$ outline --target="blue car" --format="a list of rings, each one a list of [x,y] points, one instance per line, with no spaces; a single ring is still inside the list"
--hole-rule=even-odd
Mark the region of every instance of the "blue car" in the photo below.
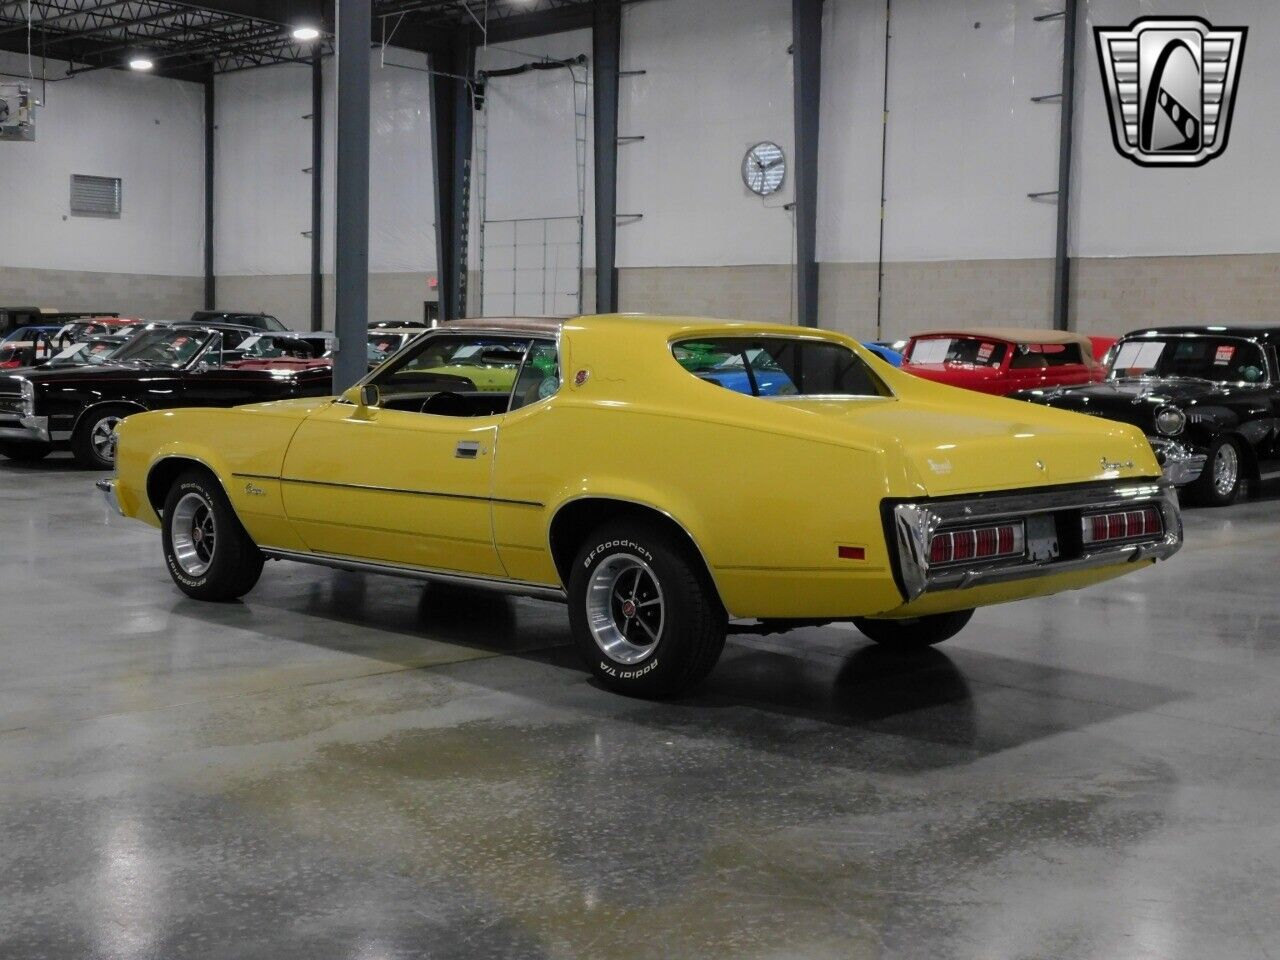
[[[884,344],[876,342],[863,342],[862,346],[873,352],[890,364],[895,367],[901,367],[903,363],[903,355]]]

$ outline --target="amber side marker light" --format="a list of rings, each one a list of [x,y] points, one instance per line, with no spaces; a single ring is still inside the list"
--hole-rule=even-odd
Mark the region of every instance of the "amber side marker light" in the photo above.
[[[838,556],[840,559],[853,560],[865,560],[865,548],[853,546],[844,546],[838,546]]]

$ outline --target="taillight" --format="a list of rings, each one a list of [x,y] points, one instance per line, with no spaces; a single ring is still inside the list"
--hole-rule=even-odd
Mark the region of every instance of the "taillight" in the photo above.
[[[1153,506],[1147,506],[1139,509],[1086,515],[1082,518],[1082,537],[1084,545],[1162,536],[1164,532],[1162,517],[1159,509]]]
[[[929,561],[931,565],[937,565],[976,560],[992,560],[1021,556],[1025,548],[1025,530],[1022,521],[981,527],[950,530],[935,534],[931,542]]]

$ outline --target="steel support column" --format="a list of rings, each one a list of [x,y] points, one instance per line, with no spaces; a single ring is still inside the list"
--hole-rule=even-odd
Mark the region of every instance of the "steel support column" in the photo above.
[[[610,313],[618,310],[618,274],[616,266],[618,111],[621,31],[621,0],[596,0],[594,8],[592,68],[594,93],[595,247],[596,291],[596,313]]]
[[[816,235],[820,88],[821,80],[822,0],[792,0],[793,44],[795,170],[794,207],[796,238],[796,297],[798,323],[815,328],[818,324],[819,271],[816,256]]]
[[[370,0],[337,0],[336,62],[337,106],[336,138],[335,299],[335,331],[339,340],[333,369],[335,393],[348,388],[364,376],[367,370],[370,124],[369,120],[371,23]]]
[[[211,70],[204,83],[204,254],[204,285],[203,308],[207,310],[215,309],[216,299],[216,285],[214,251],[215,198],[215,80]]]
[[[1063,52],[1057,218],[1054,287],[1054,329],[1067,330],[1069,326],[1070,271],[1069,248],[1069,230],[1074,112],[1075,65],[1077,54],[1077,40],[1078,0],[1065,0],[1063,23]]]
[[[474,123],[470,81],[474,74],[475,48],[462,37],[428,56],[430,64],[432,144],[434,161],[438,290],[441,321],[447,321],[466,316],[470,193],[472,148]]]
[[[323,131],[324,114],[322,57],[318,54],[312,58],[312,114],[311,255],[310,325],[313,332],[323,329]]]

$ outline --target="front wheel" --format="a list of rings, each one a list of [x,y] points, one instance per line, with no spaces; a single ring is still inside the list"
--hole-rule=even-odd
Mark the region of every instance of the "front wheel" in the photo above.
[[[973,616],[974,610],[970,609],[907,619],[878,619],[856,618],[854,622],[859,631],[872,640],[887,647],[901,649],[917,649],[938,644],[952,638],[964,628]]]
[[[36,462],[45,458],[52,450],[52,445],[46,443],[14,441],[0,443],[0,455],[16,462]]]
[[[259,579],[264,563],[263,556],[242,526],[221,486],[205,471],[193,470],[182,474],[170,488],[164,505],[162,521],[162,540],[166,564],[173,580],[182,591],[194,599],[217,602],[237,599],[251,589]]]
[[[728,618],[700,558],[657,525],[638,521],[619,521],[601,526],[580,548],[568,584],[570,624],[575,645],[597,679],[614,691],[633,696],[658,699],[677,696],[702,681],[716,664],[724,645]]]
[[[1236,440],[1223,436],[1213,441],[1208,450],[1206,466],[1200,477],[1186,488],[1191,500],[1201,505],[1213,507],[1227,506],[1235,502],[1243,487],[1242,457],[1240,447]]]
[[[82,417],[71,439],[71,448],[75,460],[83,466],[93,469],[108,470],[114,468],[116,449],[116,429],[122,420],[134,411],[128,407],[104,407],[90,411]]]

